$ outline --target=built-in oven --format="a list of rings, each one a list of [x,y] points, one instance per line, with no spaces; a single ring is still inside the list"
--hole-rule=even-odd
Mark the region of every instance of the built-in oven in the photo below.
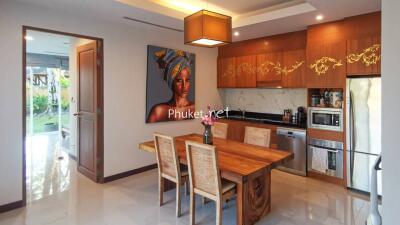
[[[311,107],[309,108],[308,117],[309,115],[308,122],[308,128],[322,129],[326,130],[339,131],[343,131],[343,112],[341,108],[327,108]]]
[[[308,171],[312,171],[339,178],[343,178],[343,142],[339,142],[335,141],[325,140],[310,138],[308,141],[308,151],[307,158],[308,164],[307,162]]]

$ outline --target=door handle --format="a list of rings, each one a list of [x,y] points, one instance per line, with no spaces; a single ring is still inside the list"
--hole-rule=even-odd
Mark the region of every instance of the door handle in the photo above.
[[[81,115],[81,114],[77,112],[78,113],[74,113],[73,116],[77,116]]]

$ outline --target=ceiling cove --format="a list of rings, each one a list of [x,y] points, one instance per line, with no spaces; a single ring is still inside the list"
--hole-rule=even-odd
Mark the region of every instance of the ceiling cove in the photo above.
[[[317,9],[303,0],[249,0],[245,1],[241,0],[210,0],[206,1],[202,0],[150,0],[146,1],[140,0],[114,0],[124,4],[160,14],[172,17],[179,20],[183,20],[187,16],[204,9],[230,16],[232,17],[232,27],[236,28],[264,22],[277,19],[301,14],[313,11]]]

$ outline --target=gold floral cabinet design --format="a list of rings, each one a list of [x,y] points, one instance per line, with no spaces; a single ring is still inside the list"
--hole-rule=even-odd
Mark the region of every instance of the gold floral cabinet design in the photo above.
[[[217,72],[217,84],[218,88],[232,88],[236,87],[236,59],[235,57],[232,57],[228,58],[220,58],[218,59]]]
[[[283,73],[278,73],[276,68],[281,68],[282,56],[281,52],[274,52],[272,53],[266,53],[257,55],[257,86],[263,86],[268,87],[281,86],[282,74]]]
[[[346,73],[346,43],[345,39],[340,41],[325,43],[313,43],[307,46],[307,87],[312,88],[316,87],[321,88],[325,87],[330,88],[338,88],[342,87],[345,83]]]
[[[374,75],[379,75],[381,72],[381,42],[380,37],[376,36],[373,36],[356,39],[352,39],[347,41],[347,59],[346,57],[347,65],[347,74],[352,76]]]
[[[297,50],[293,50],[278,52],[269,53],[257,55],[257,86],[272,87],[277,87],[298,88],[305,87],[305,49],[299,49]]]
[[[249,55],[247,56],[240,56],[236,57],[236,87],[245,88],[257,87],[256,86],[256,56],[254,55]]]
[[[282,87],[287,88],[302,88],[306,87],[306,49],[297,49],[293,50],[266,53],[255,55],[251,55],[223,58],[218,58],[218,72],[217,76],[218,84],[218,88],[244,88],[267,87],[278,88]]]

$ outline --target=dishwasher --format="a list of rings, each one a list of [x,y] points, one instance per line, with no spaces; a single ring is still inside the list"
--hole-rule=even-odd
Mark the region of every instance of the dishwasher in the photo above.
[[[280,170],[298,175],[307,176],[307,159],[306,136],[306,130],[290,128],[278,127],[277,130],[278,146],[277,144],[278,149],[289,152],[294,153],[294,159],[289,161],[278,167]]]

